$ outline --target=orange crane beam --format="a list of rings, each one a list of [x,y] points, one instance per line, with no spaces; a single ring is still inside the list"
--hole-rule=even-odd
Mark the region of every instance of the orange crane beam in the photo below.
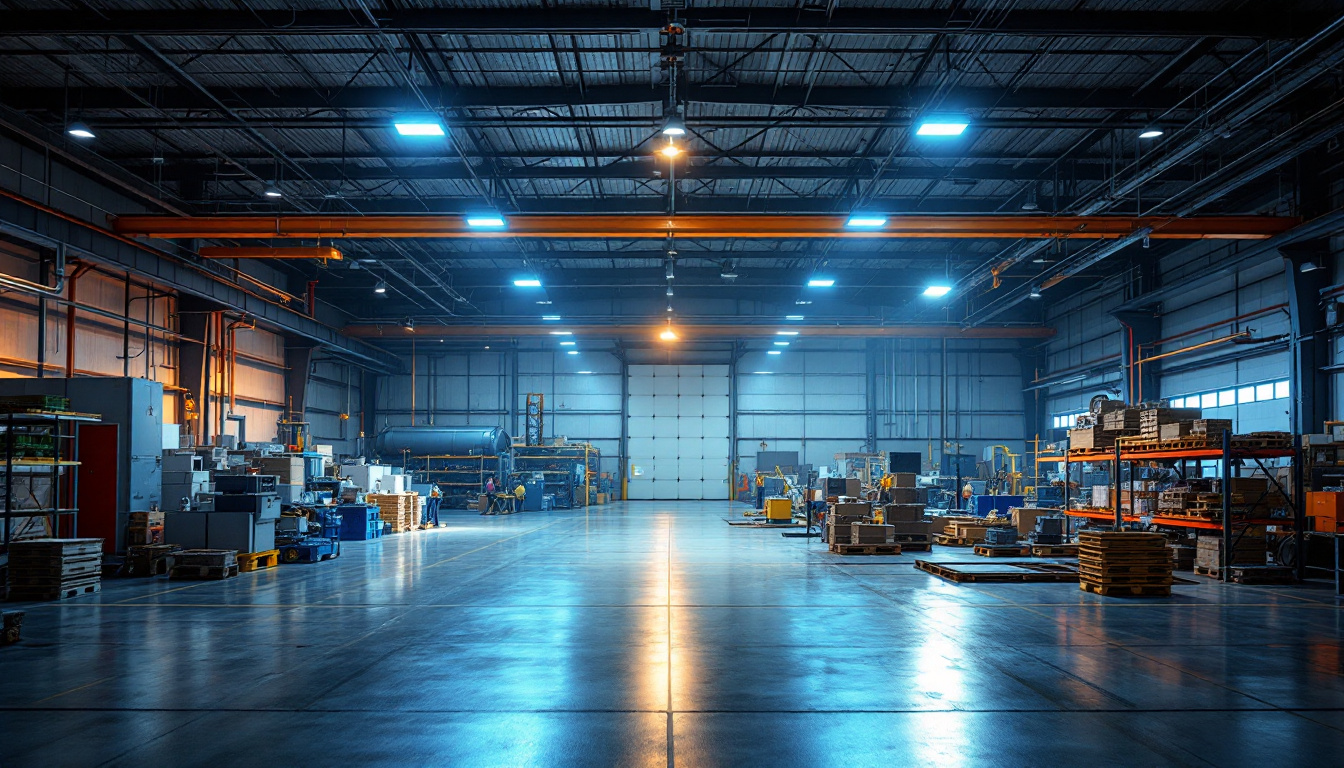
[[[202,258],[231,259],[307,259],[340,260],[344,257],[336,247],[201,247],[198,252]]]
[[[867,228],[846,227],[846,216],[818,215],[520,215],[508,216],[506,226],[494,228],[471,227],[461,215],[393,215],[337,216],[309,215],[176,217],[164,216],[124,216],[113,219],[112,228],[122,236],[160,238],[323,238],[587,238],[660,239],[670,234],[694,238],[899,238],[1116,239],[1150,226],[1152,239],[1265,239],[1298,225],[1299,219],[1292,217],[1252,216],[1161,217],[1002,215],[890,215],[882,226]]]
[[[1003,327],[980,326],[965,328],[955,324],[900,325],[806,325],[781,323],[777,325],[722,324],[718,325],[679,324],[671,326],[679,339],[668,344],[691,340],[765,338],[784,340],[801,340],[811,338],[926,338],[1001,339],[1030,339],[1051,338],[1055,333],[1055,328],[1040,326]],[[395,339],[455,338],[476,340],[505,338],[542,337],[559,339],[578,338],[646,338],[654,340],[669,326],[652,322],[645,324],[600,325],[549,323],[544,325],[522,324],[457,325],[417,324],[411,330],[398,323],[376,324],[370,322],[344,326],[343,333],[353,337]]]

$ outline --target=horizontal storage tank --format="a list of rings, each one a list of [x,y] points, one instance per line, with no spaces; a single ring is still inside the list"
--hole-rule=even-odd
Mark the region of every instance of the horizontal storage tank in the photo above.
[[[399,459],[404,455],[417,456],[460,456],[497,455],[507,453],[512,449],[509,435],[501,427],[452,427],[424,426],[420,427],[390,427],[379,433],[375,439],[374,451],[384,462]]]

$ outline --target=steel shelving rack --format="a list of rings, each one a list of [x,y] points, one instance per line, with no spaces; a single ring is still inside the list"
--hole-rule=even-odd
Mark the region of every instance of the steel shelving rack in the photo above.
[[[14,536],[13,519],[43,517],[49,526],[49,535],[57,537],[78,537],[78,461],[79,424],[101,422],[101,417],[90,414],[20,411],[0,414],[0,446],[3,450],[3,466],[5,489],[0,516],[0,542],[7,549]],[[16,483],[17,479],[27,479],[29,487],[28,494],[38,506],[16,507]],[[32,492],[32,481],[44,476],[50,484],[50,492],[39,495]]]
[[[1305,496],[1303,492],[1301,437],[1294,436],[1290,447],[1234,445],[1234,435],[1224,430],[1221,446],[1174,448],[1135,443],[1132,438],[1118,437],[1112,451],[1071,452],[1067,449],[1060,455],[1039,457],[1038,462],[1063,463],[1063,505],[1065,514],[1071,517],[1110,521],[1118,528],[1125,523],[1145,523],[1167,527],[1221,531],[1223,565],[1220,569],[1220,580],[1227,581],[1231,574],[1226,562],[1231,553],[1234,528],[1258,525],[1292,526],[1296,553],[1294,566],[1298,580],[1305,578],[1305,559],[1303,555],[1303,533],[1305,529]],[[1132,461],[1184,462],[1193,460],[1220,460],[1221,519],[1217,521],[1157,514],[1143,515],[1135,513]],[[1292,514],[1292,518],[1234,518],[1231,489],[1231,461],[1254,461],[1264,472],[1272,486],[1287,498]],[[1075,463],[1109,463],[1113,468],[1111,475],[1111,509],[1071,509],[1069,488],[1070,466]],[[1287,458],[1291,461],[1293,488],[1291,494],[1264,464],[1265,460]],[[1130,501],[1128,510],[1123,509],[1121,503],[1120,465],[1130,463]]]

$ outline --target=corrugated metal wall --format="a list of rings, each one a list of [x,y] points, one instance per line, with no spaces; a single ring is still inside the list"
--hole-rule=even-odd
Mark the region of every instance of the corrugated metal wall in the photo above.
[[[1047,313],[1047,323],[1055,326],[1059,334],[1047,344],[1047,370],[1052,377],[1066,382],[1049,388],[1047,414],[1067,414],[1085,410],[1091,397],[1102,394],[1118,398],[1122,381],[1121,354],[1125,338],[1121,324],[1109,313],[1126,299],[1124,279],[1118,277],[1096,287],[1058,300]],[[1142,356],[1172,352],[1248,330],[1254,338],[1272,338],[1289,332],[1286,289],[1281,261],[1276,257],[1246,267],[1220,279],[1192,283],[1179,301],[1166,302],[1160,324],[1161,346],[1143,349]],[[1221,343],[1160,360],[1159,393],[1143,392],[1144,400],[1167,399],[1234,387],[1288,379],[1290,363],[1286,340],[1252,345]],[[1287,399],[1208,409],[1209,418],[1232,418],[1238,431],[1289,430]],[[1163,260],[1159,268],[1163,285],[1179,285],[1190,272],[1204,265],[1207,247],[1196,247]],[[1092,374],[1080,381],[1067,381],[1070,371],[1092,369]]]
[[[869,368],[872,364],[872,406],[877,450],[919,451],[936,462],[942,450],[944,355],[941,342],[930,340],[885,340],[869,350],[863,341],[845,340],[813,348],[818,342],[796,342],[779,356],[767,354],[774,347],[754,346],[746,351],[736,365],[736,446],[742,471],[752,471],[763,441],[769,450],[799,451],[806,463],[831,464],[836,453],[864,451],[869,439]],[[603,451],[602,471],[617,472],[622,428],[621,362],[605,351],[587,351],[573,357],[560,350],[519,349],[415,355],[415,374],[379,378],[374,432],[388,426],[416,424],[503,426],[517,438],[527,392],[543,393],[547,411],[546,435],[593,442]],[[987,445],[1008,444],[1015,453],[1024,450],[1020,367],[1014,342],[950,341],[946,350],[947,440],[961,443],[961,452],[979,456]],[[517,356],[517,390],[513,390],[511,362]]]

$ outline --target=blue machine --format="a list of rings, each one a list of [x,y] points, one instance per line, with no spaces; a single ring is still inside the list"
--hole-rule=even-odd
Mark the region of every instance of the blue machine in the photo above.
[[[367,540],[381,537],[383,530],[383,522],[379,515],[379,507],[361,503],[339,505],[336,510],[341,519],[339,540]]]
[[[969,511],[972,515],[981,516],[986,516],[991,513],[997,512],[1005,514],[1013,507],[1021,507],[1025,505],[1025,497],[1018,495],[974,495],[969,500]]]

